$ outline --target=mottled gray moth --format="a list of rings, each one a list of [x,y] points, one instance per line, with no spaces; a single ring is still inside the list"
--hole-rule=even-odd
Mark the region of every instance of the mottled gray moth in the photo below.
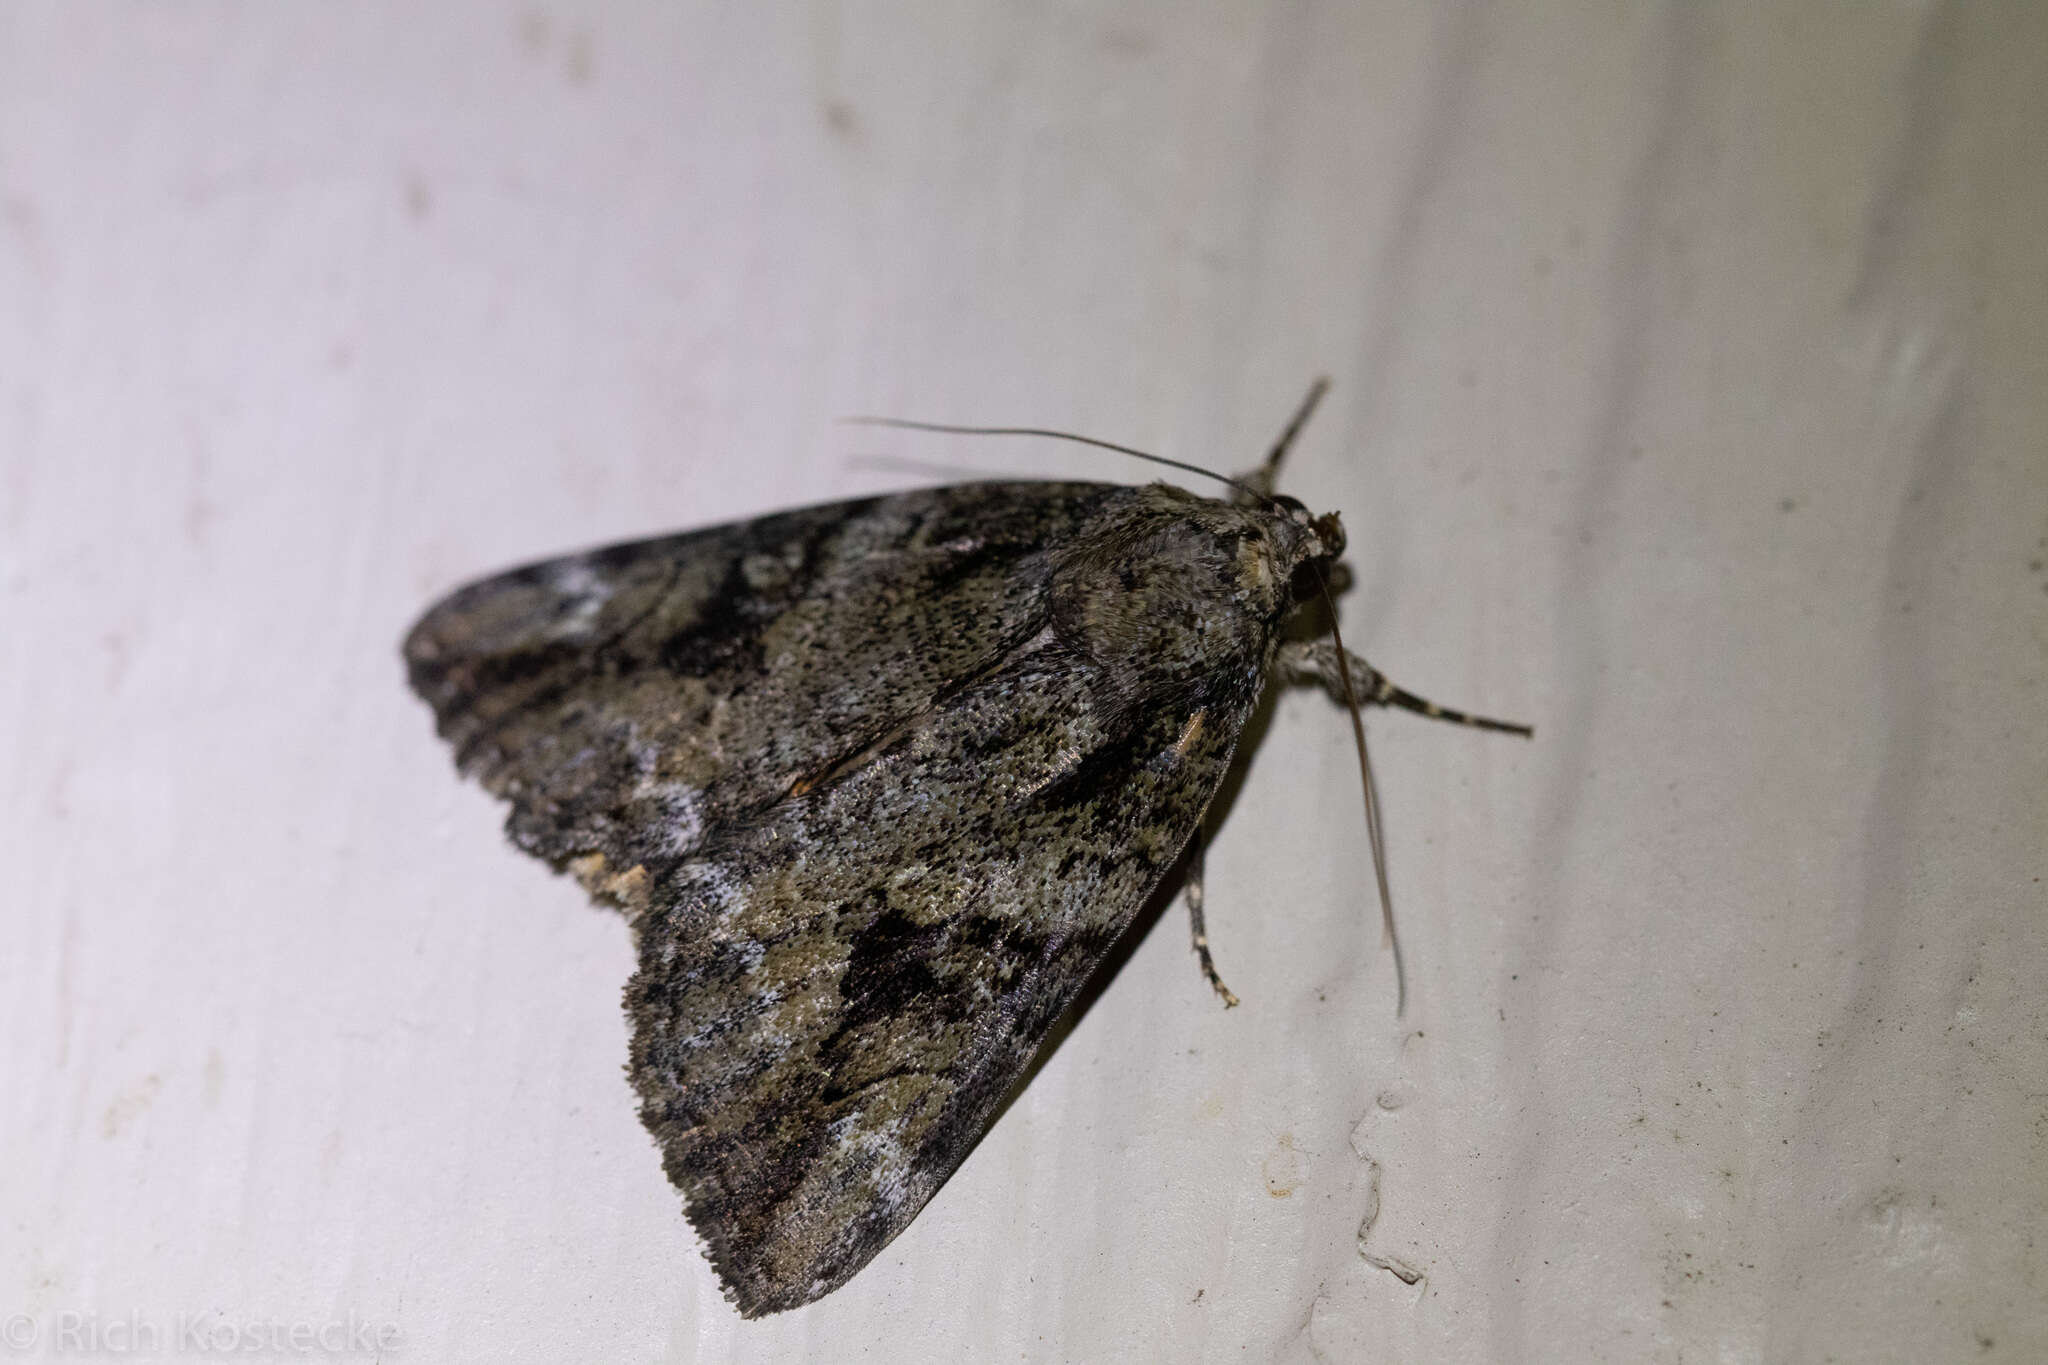
[[[1279,460],[1321,391],[1318,384],[1263,466],[1216,501],[1161,483],[981,482],[829,504],[551,559],[463,586],[426,612],[403,644],[412,686],[431,706],[461,770],[510,803],[509,837],[629,917],[639,961],[625,994],[632,1032],[629,1071],[647,1125],[729,1298],[749,1317],[806,1304],[844,1283],[904,1228],[957,1167],[1093,969],[1187,850],[1268,681],[1317,681],[1337,694],[1505,729],[1421,702],[1331,640],[1293,641],[1281,629],[1344,551],[1340,522],[1272,491]],[[1201,931],[1198,866],[1190,865],[1189,899],[1201,965],[1225,1000]]]

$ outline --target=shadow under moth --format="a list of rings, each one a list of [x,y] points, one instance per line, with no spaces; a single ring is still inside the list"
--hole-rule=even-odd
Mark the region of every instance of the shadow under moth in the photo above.
[[[1349,704],[1363,765],[1357,701],[1389,703],[1495,729],[1524,729],[1449,712],[1400,690],[1335,640],[1286,639],[1282,623],[1324,588],[1345,544],[1339,521],[1272,491],[1280,459],[1321,393],[1319,382],[1263,465],[1216,501],[1161,483],[984,482],[836,503],[551,559],[464,586],[427,611],[403,644],[409,675],[464,772],[510,804],[509,838],[627,914],[639,961],[625,992],[639,1109],[728,1296],[749,1318],[806,1304],[842,1285],[902,1231],[962,1161],[1098,963],[1188,848],[1267,683],[1315,681]],[[1201,931],[1198,856],[1189,862],[1188,900],[1203,971],[1229,1004]],[[1369,772],[1366,820],[1380,866]]]

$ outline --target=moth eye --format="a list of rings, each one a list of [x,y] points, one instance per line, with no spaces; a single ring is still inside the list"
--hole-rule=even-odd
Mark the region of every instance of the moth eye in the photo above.
[[[1299,500],[1284,494],[1275,494],[1273,500],[1276,505],[1288,513],[1291,519],[1298,523],[1307,523],[1311,518],[1305,505]]]
[[[1289,587],[1292,600],[1298,603],[1320,598],[1324,589],[1324,579],[1320,577],[1314,564],[1310,561],[1302,561],[1291,574]]]

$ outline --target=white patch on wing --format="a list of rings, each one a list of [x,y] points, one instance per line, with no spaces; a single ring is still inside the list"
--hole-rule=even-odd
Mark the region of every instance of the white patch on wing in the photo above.
[[[903,1146],[908,1130],[908,1119],[900,1114],[879,1124],[873,1123],[862,1108],[832,1123],[827,1133],[841,1165],[860,1172],[880,1207],[893,1210],[909,1168],[911,1155]]]
[[[551,567],[547,575],[547,585],[564,599],[562,612],[550,625],[545,635],[552,639],[568,639],[587,635],[614,593],[614,586],[584,556],[561,560]]]
[[[628,741],[628,752],[638,777],[631,796],[634,801],[651,803],[658,813],[655,818],[660,837],[659,846],[662,852],[674,856],[687,856],[695,850],[703,835],[702,794],[701,788],[680,781],[655,779],[661,755],[660,746],[641,737],[638,725],[632,725]]]
[[[659,812],[660,849],[674,856],[686,856],[696,849],[702,837],[701,794],[697,788],[681,782],[652,782],[644,780],[636,790],[635,796],[651,801]]]

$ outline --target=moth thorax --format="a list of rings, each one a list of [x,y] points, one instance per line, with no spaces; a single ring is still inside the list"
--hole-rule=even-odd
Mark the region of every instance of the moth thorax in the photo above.
[[[1053,584],[1052,623],[1062,642],[1094,659],[1111,676],[1129,681],[1133,692],[1165,687],[1182,690],[1261,659],[1275,623],[1291,602],[1288,565],[1265,537],[1240,527],[1222,529],[1177,521],[1145,528],[1142,534],[1113,537],[1075,554],[1062,564]]]

